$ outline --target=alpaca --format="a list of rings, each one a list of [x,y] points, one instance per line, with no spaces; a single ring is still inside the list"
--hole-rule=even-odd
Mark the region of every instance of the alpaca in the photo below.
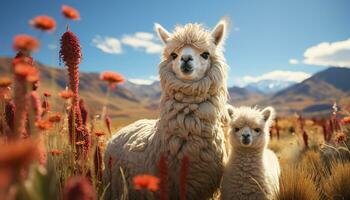
[[[279,185],[280,168],[278,160],[275,154],[270,150],[267,147],[269,140],[269,130],[276,112],[272,107],[267,107],[261,111],[255,108],[244,107],[236,108],[230,107],[229,112],[231,119],[230,124],[231,130],[229,134],[229,138],[231,149],[228,161],[225,166],[223,180],[221,190],[222,200],[229,200],[233,199],[242,200],[255,200],[272,199],[274,193],[278,191]]]
[[[141,193],[134,190],[131,179],[137,174],[146,174],[159,175],[158,168],[159,157],[163,156],[167,157],[168,175],[167,183],[170,199],[179,199],[179,178],[181,161],[185,155],[188,159],[189,163],[185,186],[186,190],[186,199],[210,199],[219,188],[223,172],[223,161],[225,157],[225,141],[223,129],[224,123],[228,116],[225,105],[228,99],[227,82],[227,67],[223,54],[223,45],[227,30],[227,20],[223,18],[211,32],[205,29],[202,25],[189,23],[183,26],[177,25],[172,35],[159,24],[155,24],[156,32],[165,46],[163,50],[159,71],[162,92],[160,104],[160,118],[155,120],[140,120],[123,128],[108,141],[104,158],[105,168],[104,182],[109,185],[105,195],[107,199],[117,199],[121,194],[125,185],[122,180],[120,170],[124,171],[129,199],[142,199]]]

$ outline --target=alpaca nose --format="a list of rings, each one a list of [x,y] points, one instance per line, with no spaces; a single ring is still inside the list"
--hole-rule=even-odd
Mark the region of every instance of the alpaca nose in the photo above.
[[[193,59],[192,55],[182,55],[181,58],[182,61],[186,63],[193,60]]]

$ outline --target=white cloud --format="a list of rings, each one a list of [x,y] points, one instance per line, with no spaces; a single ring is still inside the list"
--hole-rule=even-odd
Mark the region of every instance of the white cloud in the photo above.
[[[308,48],[304,53],[304,63],[314,65],[328,66],[343,67],[350,67],[350,39],[346,39],[348,40],[333,42],[334,43],[324,42],[319,44],[315,46]]]
[[[152,33],[142,32],[138,32],[132,35],[125,35],[121,40],[121,41],[124,45],[128,45],[136,49],[140,49],[145,50],[146,53],[153,54],[159,53],[161,52],[163,48],[161,44],[155,41],[155,38],[153,34]]]
[[[251,76],[244,76],[242,79],[244,83],[249,84],[247,83],[252,83],[264,80],[268,80],[285,81],[300,82],[310,77],[311,75],[307,73],[303,72],[290,71],[286,71],[276,70],[277,71],[272,71],[255,77]]]
[[[92,42],[95,46],[101,50],[106,53],[113,54],[121,54],[122,52],[122,48],[121,43],[117,38],[109,37],[102,37],[98,35],[94,38],[93,38]]]
[[[130,82],[135,84],[142,85],[150,85],[156,81],[159,81],[159,76],[151,75],[148,79],[144,79],[134,78],[128,79]]]
[[[150,85],[154,82],[153,80],[145,79],[128,79],[130,82],[138,85]]]
[[[300,63],[299,62],[297,59],[292,59],[294,58],[290,59],[289,60],[289,64],[295,65]]]

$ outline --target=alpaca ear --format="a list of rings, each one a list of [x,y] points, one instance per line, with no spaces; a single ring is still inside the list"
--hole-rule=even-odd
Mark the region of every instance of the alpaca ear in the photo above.
[[[155,23],[155,30],[158,36],[164,44],[166,44],[170,36],[170,33],[163,27],[159,24],[157,23]]]
[[[228,26],[229,22],[229,19],[227,17],[223,17],[225,18],[222,18],[213,30],[212,33],[211,33],[214,40],[214,44],[218,46],[223,43],[226,37],[227,33]]]
[[[227,111],[230,118],[232,119],[234,115],[234,107],[228,104],[227,107]]]
[[[273,107],[266,107],[266,108],[261,111],[261,112],[263,116],[264,121],[267,122],[271,122],[275,117],[275,111]]]

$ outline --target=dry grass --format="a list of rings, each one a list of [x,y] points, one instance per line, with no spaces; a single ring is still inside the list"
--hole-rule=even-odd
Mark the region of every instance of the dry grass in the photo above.
[[[350,182],[350,163],[336,162],[334,162],[331,167],[331,171],[329,175],[327,176],[323,182],[323,189],[324,193],[328,199],[333,200],[343,200],[350,199],[350,188],[349,190]]]
[[[280,180],[280,189],[275,198],[275,200],[320,200],[320,194],[319,190],[314,183],[308,171],[299,166],[291,166],[283,168]]]

